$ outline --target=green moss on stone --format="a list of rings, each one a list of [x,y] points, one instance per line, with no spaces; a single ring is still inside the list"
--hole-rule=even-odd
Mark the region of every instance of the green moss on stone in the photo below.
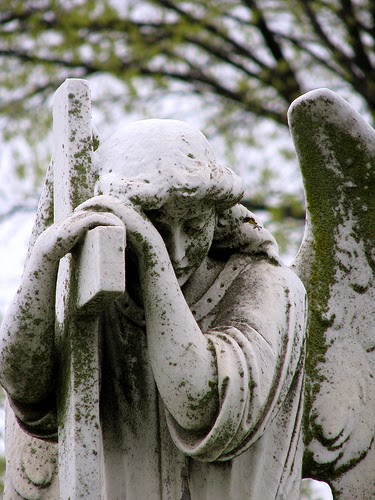
[[[325,332],[334,324],[335,316],[329,316],[328,305],[332,286],[337,278],[336,270],[340,268],[337,252],[336,229],[350,218],[356,218],[356,234],[351,235],[363,242],[368,263],[374,270],[374,262],[371,256],[374,240],[374,225],[375,197],[370,195],[370,186],[375,186],[375,159],[369,154],[365,138],[354,135],[350,126],[346,123],[337,123],[328,116],[334,117],[335,108],[330,98],[321,95],[318,102],[309,100],[302,101],[292,112],[291,121],[294,140],[298,154],[304,181],[313,237],[310,250],[313,256],[306,254],[305,258],[313,262],[309,273],[300,266],[300,275],[306,287],[309,300],[309,311],[306,368],[307,375],[305,396],[304,437],[307,445],[321,431],[316,425],[312,410],[314,401],[324,378],[319,367],[325,362],[328,346]],[[316,467],[308,451],[304,459],[304,473],[313,478]],[[340,267],[343,273],[347,273],[351,270]],[[328,119],[321,119],[326,111]],[[366,290],[357,289],[358,294]]]

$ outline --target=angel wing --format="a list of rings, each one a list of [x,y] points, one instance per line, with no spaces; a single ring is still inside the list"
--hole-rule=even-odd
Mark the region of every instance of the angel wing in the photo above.
[[[373,443],[375,432],[375,288],[374,280],[375,252],[375,132],[347,102],[328,89],[320,89],[306,94],[295,101],[289,111],[289,122],[304,181],[307,206],[307,220],[304,240],[293,266],[304,283],[308,293],[309,309],[307,344],[304,437],[305,442],[304,475],[329,482],[336,498],[375,498],[375,447]]]

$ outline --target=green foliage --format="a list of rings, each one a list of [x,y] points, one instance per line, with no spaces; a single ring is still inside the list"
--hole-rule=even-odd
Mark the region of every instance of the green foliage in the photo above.
[[[19,178],[34,179],[34,186],[38,185],[46,165],[47,147],[41,147],[51,127],[50,96],[67,77],[89,78],[94,87],[99,87],[94,104],[110,122],[123,111],[158,115],[163,96],[176,93],[179,99],[193,96],[205,123],[201,126],[210,137],[225,137],[226,151],[231,159],[241,144],[249,149],[259,140],[258,121],[266,119],[280,128],[287,127],[286,112],[289,105],[296,97],[316,86],[328,86],[344,95],[356,97],[365,112],[375,117],[374,18],[375,14],[370,1],[355,2],[348,0],[344,2],[312,0],[217,1],[179,0],[102,0],[98,2],[91,0],[3,0],[0,15],[0,117],[3,140],[12,143]],[[288,194],[276,204],[284,207],[281,211],[273,208],[269,213],[270,220],[277,221],[285,210],[299,213],[303,210],[295,191],[283,188]],[[267,191],[255,193],[272,206],[272,196]],[[283,158],[286,163],[293,161],[288,153]],[[25,158],[25,144],[30,146]]]
[[[61,0],[3,0],[0,21],[2,26],[0,55],[2,62],[0,81],[5,92],[1,102],[1,112],[8,116],[11,109],[17,118],[39,107],[45,98],[67,77],[88,77],[99,74],[108,74],[117,78],[130,94],[136,97],[139,78],[151,80],[151,91],[158,87],[170,89],[174,82],[180,82],[187,91],[215,99],[220,110],[231,103],[245,114],[270,118],[280,124],[286,125],[286,109],[291,101],[313,85],[305,67],[327,72],[339,82],[347,81],[348,85],[365,100],[370,111],[375,110],[375,97],[369,95],[373,70],[370,60],[372,46],[370,29],[372,18],[369,2],[344,2],[351,6],[348,11],[336,2],[274,1],[196,1],[148,0],[119,2],[86,0],[65,2]],[[330,35],[333,25],[338,35]]]

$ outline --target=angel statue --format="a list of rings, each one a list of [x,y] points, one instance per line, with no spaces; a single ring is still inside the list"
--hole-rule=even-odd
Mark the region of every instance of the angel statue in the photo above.
[[[308,220],[305,238],[293,270],[281,262],[275,240],[239,202],[243,193],[242,182],[230,169],[218,164],[205,137],[192,126],[175,120],[143,120],[124,127],[95,149],[92,131],[87,86],[83,80],[69,80],[56,92],[54,110],[54,152],[40,203],[21,284],[2,324],[0,367],[1,382],[7,393],[7,472],[5,498],[12,499],[216,499],[299,499],[302,475],[326,479],[342,498],[372,498],[371,449],[374,433],[371,415],[372,389],[371,292],[371,215],[374,201],[370,196],[372,146],[362,134],[371,135],[349,107],[327,90],[307,95],[291,107],[290,122],[306,185]],[[310,311],[307,315],[304,281],[309,293]],[[305,369],[306,320],[307,324],[307,364]],[[359,162],[362,174],[353,171]]]

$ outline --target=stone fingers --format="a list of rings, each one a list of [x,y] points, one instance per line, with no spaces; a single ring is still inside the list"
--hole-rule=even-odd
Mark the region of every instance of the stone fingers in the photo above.
[[[61,221],[54,224],[41,234],[37,241],[34,251],[40,254],[41,257],[50,258],[54,260],[58,260],[71,251],[84,235],[89,230],[99,226],[122,226],[121,220],[112,213],[103,213],[91,211],[82,212],[75,212]]]

